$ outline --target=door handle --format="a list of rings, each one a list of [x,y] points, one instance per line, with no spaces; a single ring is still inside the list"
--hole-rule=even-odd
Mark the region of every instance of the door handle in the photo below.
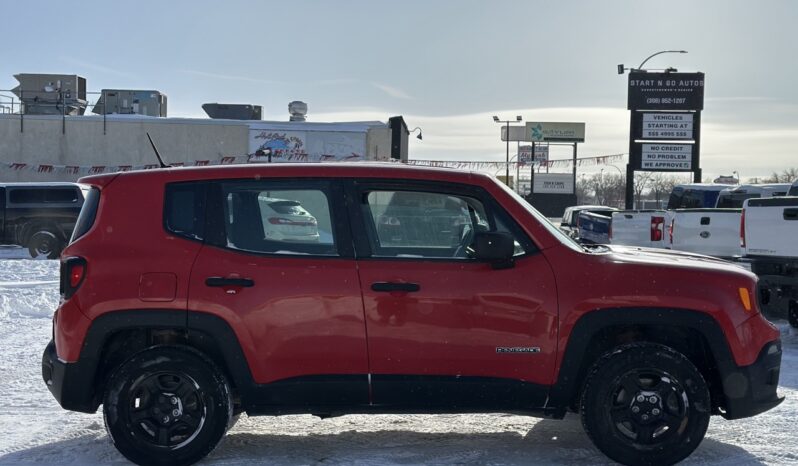
[[[418,292],[420,289],[420,285],[413,283],[405,283],[383,282],[376,282],[371,285],[371,289],[376,292]]]
[[[235,278],[213,277],[208,277],[205,282],[206,285],[210,287],[254,287],[254,281],[250,279],[242,278]]]

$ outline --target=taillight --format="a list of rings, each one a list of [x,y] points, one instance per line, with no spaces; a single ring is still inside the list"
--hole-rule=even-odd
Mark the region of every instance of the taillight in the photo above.
[[[663,239],[664,221],[664,217],[659,217],[655,216],[651,218],[651,228],[650,239],[653,243],[653,241],[662,241]]]
[[[298,221],[287,218],[279,217],[270,217],[268,220],[270,224],[279,225],[304,226],[313,226],[317,224],[315,218],[311,218],[305,221]]]
[[[675,217],[671,222],[669,228],[669,242],[672,246],[673,242],[673,238],[675,227]]]
[[[745,229],[745,210],[743,209],[742,211],[740,225],[740,246],[743,248],[747,247],[746,246]]]
[[[62,263],[61,276],[61,293],[65,299],[69,299],[80,287],[85,279],[87,268],[87,264],[85,259],[78,257],[69,257]]]

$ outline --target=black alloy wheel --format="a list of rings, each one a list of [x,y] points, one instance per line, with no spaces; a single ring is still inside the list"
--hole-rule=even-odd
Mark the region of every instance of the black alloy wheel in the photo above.
[[[682,354],[669,347],[651,343],[632,343],[617,348],[603,355],[592,367],[586,380],[580,406],[583,426],[594,444],[610,458],[623,464],[657,466],[674,464],[689,456],[701,442],[708,427],[711,410],[710,394],[704,378],[695,366]]]
[[[28,242],[28,248],[30,256],[33,258],[45,257],[49,259],[57,259],[63,248],[63,243],[54,232],[43,230],[33,234]]]
[[[229,385],[221,371],[204,355],[190,348],[175,346],[155,346],[132,356],[114,371],[106,387],[103,406],[106,428],[116,447],[125,457],[137,464],[156,465],[188,465],[197,462],[213,450],[232,422],[233,402]]]

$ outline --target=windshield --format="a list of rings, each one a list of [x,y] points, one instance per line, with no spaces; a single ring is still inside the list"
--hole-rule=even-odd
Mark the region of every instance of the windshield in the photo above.
[[[538,211],[525,199],[512,190],[503,183],[497,182],[503,190],[513,197],[517,201],[531,214],[554,236],[564,245],[578,252],[585,252],[585,249],[577,242],[569,237],[553,224],[543,215]]]

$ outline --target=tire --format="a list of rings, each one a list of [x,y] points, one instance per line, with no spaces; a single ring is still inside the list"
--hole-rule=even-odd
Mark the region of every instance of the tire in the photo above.
[[[615,461],[627,465],[671,465],[689,456],[701,442],[708,427],[711,409],[710,395],[705,381],[698,369],[683,355],[669,347],[651,343],[634,343],[621,346],[603,355],[592,367],[586,380],[580,404],[581,418],[584,429],[598,449]]]
[[[27,245],[29,253],[32,258],[46,257],[48,259],[56,259],[59,257],[65,243],[60,239],[59,235],[47,230],[40,230],[31,235]]]
[[[132,462],[143,465],[190,465],[200,460],[213,450],[225,433],[233,417],[233,403],[229,385],[224,376],[213,363],[200,353],[189,348],[169,346],[160,346],[148,349],[134,355],[115,370],[106,387],[103,410],[106,428],[117,450]]]

